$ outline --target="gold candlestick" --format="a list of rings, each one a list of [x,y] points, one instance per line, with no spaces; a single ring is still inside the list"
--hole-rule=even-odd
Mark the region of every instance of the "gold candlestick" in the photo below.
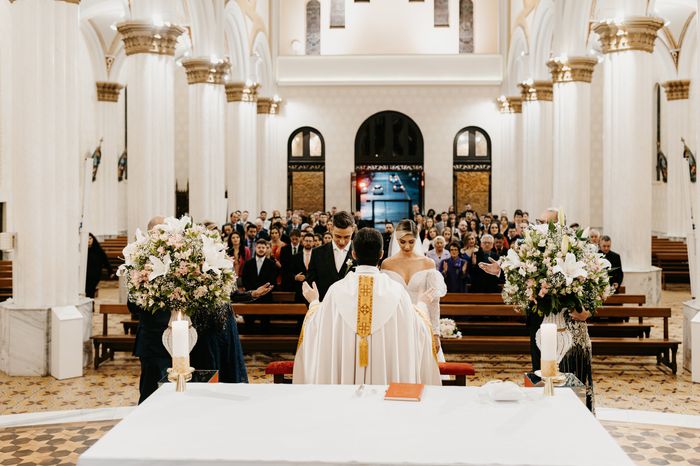
[[[544,387],[544,396],[554,396],[554,392],[553,379],[558,376],[558,363],[554,360],[541,360],[541,374],[545,384]]]
[[[186,388],[186,382],[191,380],[194,369],[189,366],[189,356],[184,357],[173,357],[173,367],[167,369],[168,375],[168,381],[176,383],[176,392],[184,392]]]

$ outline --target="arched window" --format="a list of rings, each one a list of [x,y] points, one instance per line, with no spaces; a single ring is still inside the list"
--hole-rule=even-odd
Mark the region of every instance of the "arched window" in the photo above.
[[[331,5],[330,28],[345,28],[345,0],[331,0]]]
[[[320,2],[317,0],[309,0],[306,6],[306,38],[305,51],[306,55],[320,55],[320,41],[321,37],[320,32]]]
[[[434,0],[434,27],[449,27],[449,0]]]
[[[474,53],[473,4],[472,0],[459,0],[459,53]]]
[[[471,204],[473,209],[480,214],[491,211],[491,141],[489,136],[483,129],[473,126],[462,128],[454,138],[453,146],[454,194],[454,205],[459,210],[467,203]]]
[[[325,209],[325,143],[323,137],[319,131],[311,127],[300,127],[290,135],[288,142],[288,209],[304,209],[307,213]]]
[[[423,168],[424,151],[422,134],[416,123],[407,115],[394,111],[385,111],[373,115],[364,121],[358,130],[355,140],[355,173],[353,177],[354,194],[353,199],[353,210],[361,210],[363,220],[372,220],[376,227],[382,230],[387,219],[394,222],[410,217],[412,205],[417,204],[422,210],[424,177]]]

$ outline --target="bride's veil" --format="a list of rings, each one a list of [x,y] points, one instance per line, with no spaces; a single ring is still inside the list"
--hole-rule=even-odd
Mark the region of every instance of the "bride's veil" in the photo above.
[[[396,235],[396,231],[393,232],[389,245],[387,257],[392,257],[400,252],[400,247]],[[420,240],[420,236],[417,236],[415,242],[413,251],[415,255],[424,256],[425,254],[423,248],[422,241]]]

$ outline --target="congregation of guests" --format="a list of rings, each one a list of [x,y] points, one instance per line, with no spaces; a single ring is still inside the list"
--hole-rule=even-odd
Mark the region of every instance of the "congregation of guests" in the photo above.
[[[222,226],[221,234],[228,247],[228,254],[232,257],[240,289],[254,289],[265,283],[272,283],[277,291],[295,292],[297,301],[302,302],[301,284],[307,280],[311,258],[315,249],[332,242],[332,219],[337,210],[334,206],[330,211],[307,213],[303,210],[272,211],[271,215],[262,210],[253,220],[248,211],[235,211],[230,214],[230,221]],[[510,218],[506,211],[479,214],[468,203],[460,213],[451,206],[448,210],[440,212],[430,209],[425,213],[415,204],[412,211],[423,253],[435,263],[435,268],[443,277],[449,293],[467,292],[488,293],[500,292],[504,276],[496,277],[483,271],[478,264],[496,261],[514,247],[530,223],[530,213],[517,209]],[[597,230],[590,230],[589,237],[611,263],[610,282],[616,289],[622,283],[623,277],[620,256],[611,250],[611,237],[601,235]],[[395,226],[392,222],[385,222],[383,235],[385,259]],[[353,213],[355,228],[374,226],[358,212]]]

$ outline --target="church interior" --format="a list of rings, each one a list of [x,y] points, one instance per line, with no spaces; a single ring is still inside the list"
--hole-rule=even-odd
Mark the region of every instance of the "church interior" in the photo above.
[[[0,465],[293,464],[585,464],[700,465],[700,264],[700,193],[696,162],[700,133],[700,29],[694,0],[0,0]],[[327,458],[298,451],[282,433],[287,422],[256,404],[239,407],[256,420],[221,420],[221,429],[235,429],[230,449],[244,448],[245,429],[270,429],[268,438],[250,441],[248,463],[201,443],[196,457],[148,449],[125,431],[144,432],[160,400],[177,416],[175,379],[162,378],[154,395],[142,405],[144,362],[134,349],[145,322],[129,304],[136,266],[126,248],[144,243],[143,232],[181,228],[163,217],[188,218],[214,232],[231,258],[236,290],[254,301],[230,304],[248,387],[236,396],[219,391],[205,402],[239,403],[262,384],[290,390],[295,354],[312,313],[302,284],[320,247],[349,254],[336,260],[338,279],[365,264],[338,242],[342,212],[350,212],[353,235],[364,226],[379,231],[385,261],[403,219],[413,220],[411,233],[443,277],[437,336],[442,382],[449,396],[469,389],[471,404],[437,405],[430,390],[421,404],[436,417],[414,416],[424,422],[425,439],[445,439],[445,446],[432,445],[436,459],[394,456],[371,448],[360,455],[340,448]],[[534,332],[507,298],[510,277],[504,265],[545,219],[539,212],[554,212],[557,221],[611,267],[609,287],[585,326],[591,378],[553,388],[559,404],[576,394],[572,444],[601,456],[593,460],[514,450],[515,460],[497,451],[484,457],[467,435],[451,445],[460,428],[523,438],[544,446],[535,412],[552,409],[531,394],[507,406],[486,400],[495,381],[513,382],[521,394],[552,382],[535,376]],[[196,367],[187,396],[226,375]],[[481,258],[501,263],[499,279],[489,279]],[[257,280],[269,260],[272,292]],[[488,421],[491,412],[504,417],[503,426]],[[294,454],[270,456],[282,444]],[[300,434],[331,436],[299,427]],[[456,326],[442,335],[443,320]],[[265,398],[275,410],[283,402]],[[218,423],[204,417],[189,422]],[[192,404],[179,414],[197,412]]]

